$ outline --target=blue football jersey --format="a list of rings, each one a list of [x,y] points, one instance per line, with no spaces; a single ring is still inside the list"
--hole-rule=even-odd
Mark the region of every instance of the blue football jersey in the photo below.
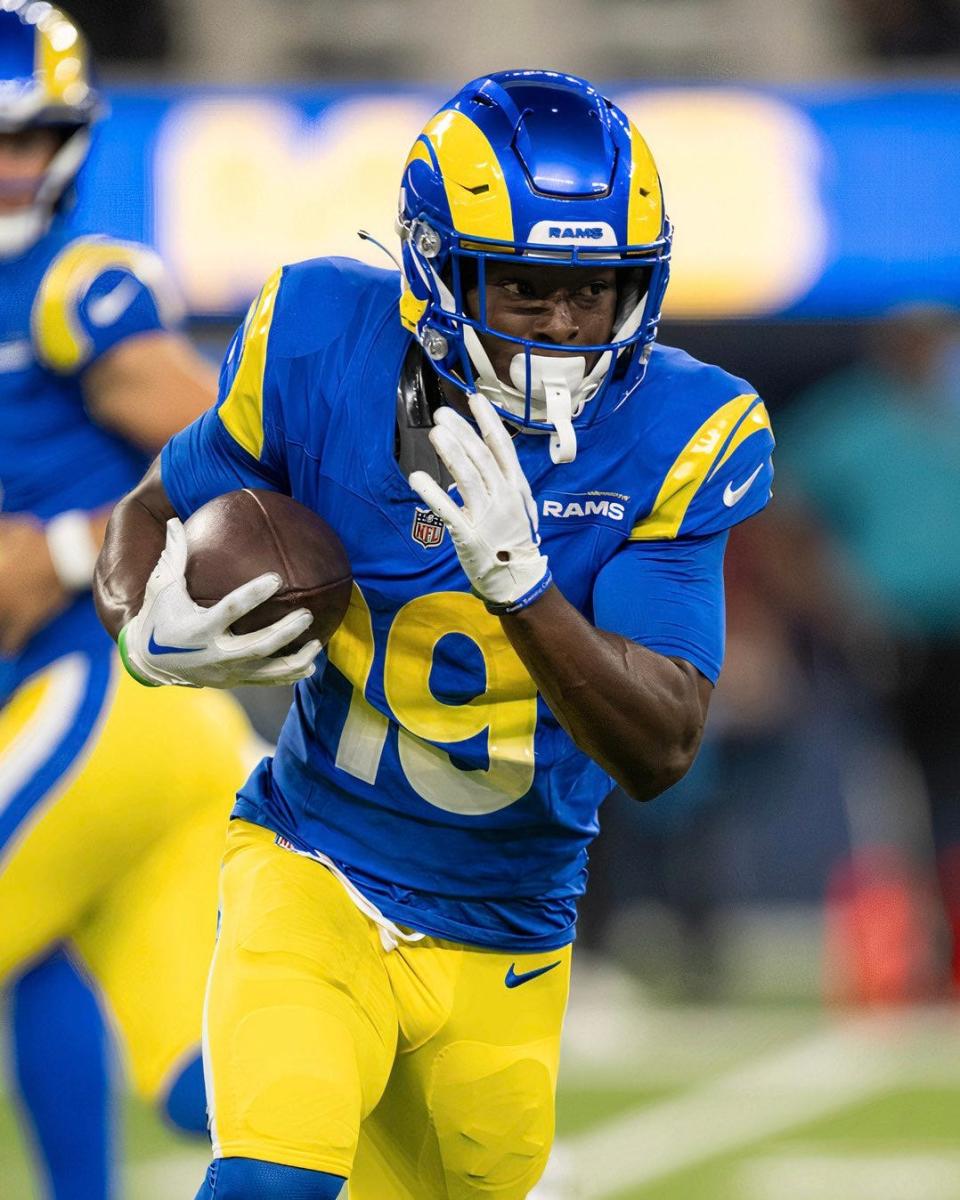
[[[144,247],[99,236],[81,235],[67,217],[60,217],[42,240],[16,260],[0,260],[0,495],[2,513],[28,513],[44,521],[71,509],[91,510],[116,501],[137,482],[146,467],[146,456],[91,420],[85,408],[80,379],[84,370],[124,338],[164,327],[176,314],[158,257]],[[16,658],[0,658],[0,703],[27,676],[71,650],[96,648],[108,653],[111,643],[96,618],[89,592],[79,597],[34,638]]]
[[[349,554],[355,581],[350,608],[313,677],[299,684],[274,757],[261,762],[239,795],[233,814],[268,827],[300,848],[325,853],[392,920],[433,935],[473,944],[530,950],[559,947],[574,936],[576,899],[585,886],[587,846],[597,830],[597,809],[613,784],[603,771],[575,746],[544,703],[498,621],[471,592],[449,536],[408,485],[395,454],[398,379],[412,340],[398,319],[399,277],[346,260],[319,260],[285,268],[270,278],[227,352],[218,405],[169,443],[162,455],[162,481],[183,518],[214,496],[243,485],[281,490],[318,512],[338,533]],[[677,350],[655,346],[644,382],[632,397],[580,431],[575,462],[553,465],[545,436],[519,435],[514,444],[540,509],[540,531],[558,587],[586,618],[664,654],[684,658],[715,681],[723,649],[722,555],[728,528],[763,507],[770,494],[772,437],[766,409],[748,384]]]

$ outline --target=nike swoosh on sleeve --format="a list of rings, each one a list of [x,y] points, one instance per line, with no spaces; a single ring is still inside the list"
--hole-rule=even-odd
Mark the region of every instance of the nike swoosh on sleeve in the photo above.
[[[29,339],[18,339],[0,343],[0,373],[17,372],[25,369],[30,366],[33,360],[33,352],[32,345]]]
[[[88,317],[93,324],[99,327],[106,327],[115,323],[132,304],[140,292],[140,284],[135,280],[127,276],[108,292],[90,301],[87,307]]]
[[[743,484],[736,488],[733,487],[732,482],[728,482],[724,490],[722,498],[724,506],[733,507],[746,493],[752,485],[763,468],[762,462],[747,479]]]

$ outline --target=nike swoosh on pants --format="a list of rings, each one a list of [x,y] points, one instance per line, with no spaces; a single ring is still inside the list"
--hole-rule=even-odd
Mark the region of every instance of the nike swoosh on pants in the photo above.
[[[509,988],[515,988],[552,970],[559,965],[561,960],[557,961],[535,969],[519,974],[515,973],[515,963],[511,964],[505,977],[505,985]]]

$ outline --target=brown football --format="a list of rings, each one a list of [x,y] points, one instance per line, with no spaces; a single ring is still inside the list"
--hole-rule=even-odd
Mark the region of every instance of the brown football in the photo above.
[[[345,549],[336,534],[318,514],[286,495],[262,489],[243,489],[220,495],[201,507],[185,522],[188,550],[186,577],[189,594],[199,605],[210,607],[238,586],[266,572],[276,572],[284,582],[276,594],[234,623],[231,630],[240,634],[260,629],[291,611],[305,606],[314,614],[313,624],[302,635],[277,653],[286,655],[316,637],[325,645],[345,616],[351,592],[352,573]]]

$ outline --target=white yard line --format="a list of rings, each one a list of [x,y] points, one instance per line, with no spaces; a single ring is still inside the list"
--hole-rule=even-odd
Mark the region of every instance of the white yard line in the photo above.
[[[624,1087],[638,1080],[644,1088],[685,1088],[721,1071],[728,1070],[822,1028],[822,1015],[815,1010],[767,1012],[734,1007],[662,1008],[605,998],[572,1005],[565,1022],[561,1062],[561,1087],[604,1086]]]
[[[877,1200],[881,1197],[894,1197],[898,1200],[955,1200],[960,1194],[960,1153],[923,1154],[907,1152],[902,1154],[842,1156],[807,1153],[762,1156],[739,1165],[736,1172],[737,1196],[744,1200],[836,1200]]]
[[[626,1113],[565,1143],[584,1200],[602,1200],[633,1186],[639,1186],[848,1107],[892,1086],[898,1080],[896,1039],[889,1037],[889,1022],[872,1016],[850,1021],[740,1066],[675,1098]]]

